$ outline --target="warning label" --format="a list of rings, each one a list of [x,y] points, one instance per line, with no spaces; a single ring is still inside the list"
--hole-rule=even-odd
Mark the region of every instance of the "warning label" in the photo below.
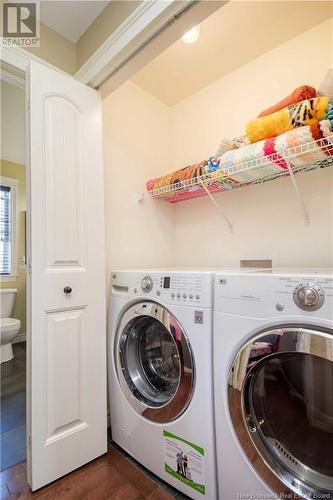
[[[163,431],[163,436],[165,440],[165,471],[169,474],[181,481],[202,494],[205,495],[205,482],[204,459],[204,449],[201,447],[181,437],[166,431]]]

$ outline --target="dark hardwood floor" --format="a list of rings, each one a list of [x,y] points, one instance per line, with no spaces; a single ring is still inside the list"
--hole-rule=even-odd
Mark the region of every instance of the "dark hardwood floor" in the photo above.
[[[14,359],[5,363],[1,363],[1,396],[0,400],[1,408],[0,430],[1,444],[1,451],[0,470],[2,471],[26,459],[26,350],[25,343],[13,344]]]
[[[102,500],[106,499],[125,500],[171,500],[174,496],[165,491],[155,482],[136,466],[119,453],[113,446],[109,445],[108,453],[88,464],[34,493],[30,491],[26,478],[26,466],[24,461],[2,472],[1,473],[1,500],[27,499],[34,498],[46,500],[62,499],[71,500]]]
[[[32,494],[27,482],[26,457],[26,352],[25,343],[13,344],[14,352],[14,359],[1,365],[1,419],[0,492],[0,500],[28,499],[35,498],[48,500],[55,499],[78,500],[84,499],[91,500],[113,499],[118,500],[166,500],[171,499],[184,500],[188,498],[148,471],[114,443],[112,442],[110,432],[108,438],[109,442],[108,453],[88,464]]]

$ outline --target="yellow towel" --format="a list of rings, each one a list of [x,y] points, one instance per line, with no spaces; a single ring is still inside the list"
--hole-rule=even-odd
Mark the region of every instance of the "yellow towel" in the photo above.
[[[246,128],[246,133],[250,143],[257,142],[261,140],[276,136],[293,129],[301,126],[314,124],[320,121],[325,117],[329,102],[329,97],[316,97],[316,98],[305,100],[287,107],[272,114],[255,119],[247,123]]]

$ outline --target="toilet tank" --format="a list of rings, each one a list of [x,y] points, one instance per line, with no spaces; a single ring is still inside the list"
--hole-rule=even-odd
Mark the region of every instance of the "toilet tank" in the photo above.
[[[15,289],[0,289],[1,303],[1,317],[11,317],[13,310],[14,307],[17,290]]]

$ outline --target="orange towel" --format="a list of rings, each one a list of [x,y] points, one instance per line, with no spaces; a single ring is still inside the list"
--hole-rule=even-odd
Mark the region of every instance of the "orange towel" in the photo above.
[[[265,116],[271,114],[284,108],[288,106],[296,103],[301,101],[313,98],[317,96],[317,90],[310,86],[304,85],[297,88],[288,96],[273,106],[261,112],[258,116],[259,117]]]

